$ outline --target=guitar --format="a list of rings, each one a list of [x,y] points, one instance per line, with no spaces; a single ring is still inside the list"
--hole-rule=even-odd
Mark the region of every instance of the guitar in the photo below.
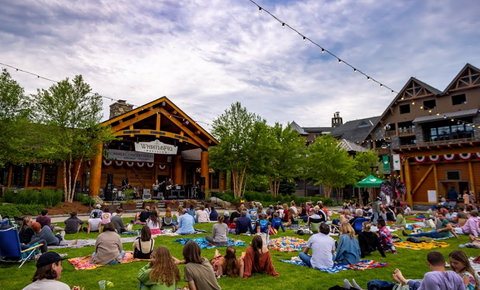
[[[157,185],[159,186],[154,186],[156,185],[152,186],[152,187],[154,191],[156,191],[160,188],[158,187],[165,183],[165,181],[162,181],[162,182]]]
[[[172,184],[167,186],[166,185],[166,190],[171,190],[174,186],[178,186],[173,184]]]

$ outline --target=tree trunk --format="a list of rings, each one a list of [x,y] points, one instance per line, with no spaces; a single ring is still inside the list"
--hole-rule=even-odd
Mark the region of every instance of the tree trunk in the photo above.
[[[73,193],[71,195],[69,201],[71,204],[73,201],[74,194],[76,187],[76,181],[77,181],[81,166],[83,159],[83,157],[81,157],[78,164],[80,165],[76,167],[78,168],[73,168],[74,174],[74,179],[71,192]]]
[[[324,185],[325,192],[325,196],[326,198],[330,198],[331,193],[332,189],[332,186],[330,186]]]
[[[66,167],[67,169],[67,164],[66,160],[63,160],[63,171],[64,187],[64,199],[67,203],[68,199],[67,184],[67,172]]]

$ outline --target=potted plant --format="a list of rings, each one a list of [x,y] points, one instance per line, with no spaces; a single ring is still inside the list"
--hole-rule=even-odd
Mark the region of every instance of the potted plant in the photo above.
[[[121,208],[124,210],[136,210],[136,202],[134,200],[130,199],[122,202],[121,203]]]
[[[170,207],[170,209],[175,210],[173,209],[178,209],[179,204],[178,200],[169,200],[165,201],[165,208]]]
[[[190,206],[190,204],[194,204],[194,208],[198,207],[197,206],[197,200],[185,200],[183,203],[183,207],[185,208],[189,208]]]
[[[147,206],[151,207],[151,208],[155,206],[156,207],[157,207],[158,201],[156,200],[149,200],[145,199],[147,200],[143,200],[143,208],[147,207]]]
[[[104,203],[101,208],[102,212],[103,211],[108,208],[109,212],[111,213],[115,213],[117,208],[117,205],[107,204],[109,203]]]

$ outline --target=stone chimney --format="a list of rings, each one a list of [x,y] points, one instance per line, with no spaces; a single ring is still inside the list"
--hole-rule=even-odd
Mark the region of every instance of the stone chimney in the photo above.
[[[129,104],[126,103],[126,100],[118,100],[117,102],[111,105],[110,106],[110,119],[123,114],[133,109],[133,105]]]
[[[344,118],[340,117],[340,112],[336,112],[335,111],[334,116],[332,119],[332,128],[335,128],[340,126],[343,125],[343,119]]]

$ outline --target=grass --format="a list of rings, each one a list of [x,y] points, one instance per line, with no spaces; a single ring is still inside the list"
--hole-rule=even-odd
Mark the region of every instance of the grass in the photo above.
[[[218,281],[222,289],[281,289],[286,287],[293,287],[298,290],[319,289],[327,289],[336,285],[342,285],[345,278],[354,279],[365,289],[368,281],[375,279],[392,281],[392,274],[395,268],[400,268],[407,279],[421,279],[425,272],[429,271],[426,261],[427,250],[418,251],[398,248],[398,255],[387,253],[387,258],[382,258],[377,251],[367,258],[377,261],[391,263],[388,267],[359,271],[348,270],[333,274],[328,274],[314,269],[296,266],[280,262],[280,259],[290,259],[290,257],[298,255],[298,252],[292,253],[286,253],[271,251],[274,267],[281,276],[277,278],[264,274],[254,274],[249,280],[222,277]],[[113,281],[115,289],[138,289],[139,284],[136,278],[139,269],[144,266],[146,262],[136,262],[111,266],[106,266],[91,270],[84,270],[76,271],[68,261],[64,261],[61,281],[71,286],[76,285],[90,289],[98,289],[98,281],[103,280]],[[0,284],[2,289],[21,289],[29,284],[36,268],[34,262],[30,261],[18,270],[18,264],[12,264],[0,263]],[[155,239],[155,246],[163,245],[169,248],[173,256],[182,259],[182,245],[173,241],[179,237],[162,236]],[[452,251],[458,249],[458,245],[469,242],[468,236],[460,236],[459,239],[452,238],[444,241],[450,243],[450,247],[436,249],[448,259],[448,254]],[[76,249],[58,249],[58,253],[67,253],[69,258],[86,256],[93,252],[93,246]],[[95,233],[88,234],[81,233],[73,235],[66,235],[67,240],[75,239],[94,238],[99,234]],[[215,249],[203,249],[201,255],[209,259],[213,258]],[[478,255],[478,249],[462,248],[470,258]],[[211,231],[212,224],[196,224],[196,228]],[[280,231],[279,236],[271,236],[271,238],[282,236],[296,236],[292,230],[286,230],[286,234]],[[248,245],[252,238],[247,236],[238,237]],[[133,250],[131,244],[123,244],[124,250]],[[237,251],[237,255],[246,249],[241,246]],[[186,282],[181,281],[178,286],[185,286]],[[224,254],[225,248],[219,248],[220,252]],[[309,236],[299,236],[306,240]],[[206,236],[207,234],[193,236],[195,237]],[[183,277],[183,264],[180,268]],[[126,217],[124,222],[129,222]],[[141,226],[135,226],[135,230]]]

